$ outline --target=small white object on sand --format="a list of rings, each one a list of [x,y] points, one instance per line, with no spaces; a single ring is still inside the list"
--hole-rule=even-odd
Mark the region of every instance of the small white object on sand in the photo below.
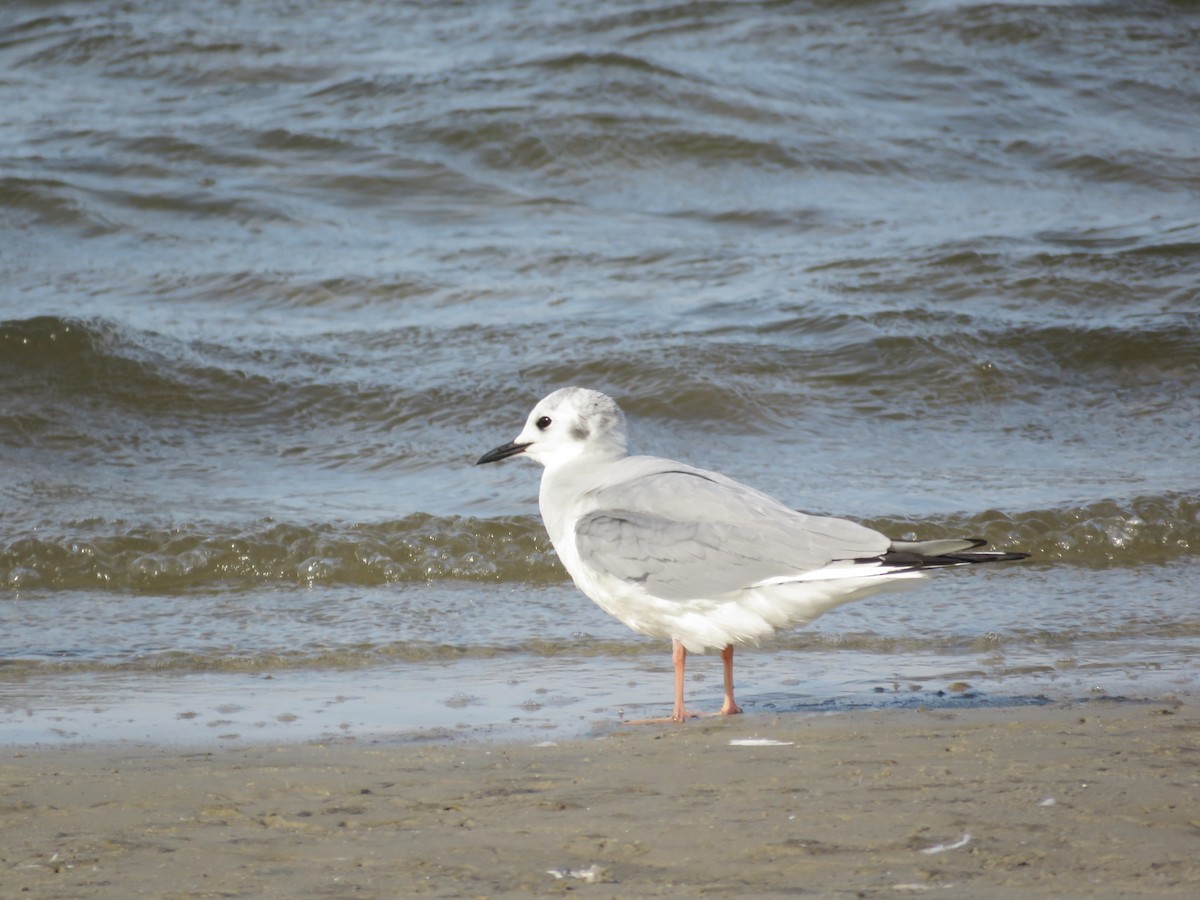
[[[729,741],[730,746],[756,747],[777,746],[791,746],[795,743],[791,741],[782,741],[766,738],[736,738]]]
[[[919,851],[925,854],[931,855],[951,850],[959,849],[967,845],[971,840],[971,834],[964,834],[962,838],[954,843],[946,844],[939,844]]]

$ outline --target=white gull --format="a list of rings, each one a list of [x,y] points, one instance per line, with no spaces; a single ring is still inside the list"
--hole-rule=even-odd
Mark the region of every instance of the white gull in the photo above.
[[[691,717],[683,702],[683,681],[686,653],[720,648],[724,667],[724,715],[742,712],[734,700],[732,666],[734,645],[754,645],[779,631],[804,625],[837,606],[882,590],[906,586],[930,568],[1026,558],[1026,553],[976,550],[987,542],[976,538],[902,542],[845,519],[806,515],[724,475],[662,458],[627,455],[624,416],[613,399],[596,391],[571,386],[551,393],[534,407],[517,438],[482,455],[476,465],[523,454],[544,465],[539,497],[541,515],[556,553],[580,590],[606,611],[640,634],[672,639],[675,674],[674,722]]]

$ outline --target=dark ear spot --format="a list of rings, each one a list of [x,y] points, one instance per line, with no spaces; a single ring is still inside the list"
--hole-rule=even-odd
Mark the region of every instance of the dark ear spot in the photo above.
[[[576,423],[571,426],[570,433],[572,438],[578,441],[582,441],[586,440],[590,432],[582,423]]]

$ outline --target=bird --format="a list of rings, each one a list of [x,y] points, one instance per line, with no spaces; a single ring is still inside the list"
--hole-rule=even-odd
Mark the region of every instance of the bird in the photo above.
[[[575,386],[557,389],[534,406],[517,438],[480,455],[477,466],[523,455],[543,465],[539,494],[539,511],[556,554],[578,588],[600,607],[637,633],[671,641],[675,682],[672,722],[680,723],[697,715],[684,706],[684,676],[687,654],[719,649],[724,670],[724,697],[719,715],[742,713],[734,697],[733,647],[753,646],[777,633],[803,626],[836,607],[880,591],[909,586],[928,569],[1026,559],[1030,553],[978,549],[988,542],[979,538],[900,541],[847,519],[805,514],[727,476],[670,459],[627,454],[626,417],[610,395]]]

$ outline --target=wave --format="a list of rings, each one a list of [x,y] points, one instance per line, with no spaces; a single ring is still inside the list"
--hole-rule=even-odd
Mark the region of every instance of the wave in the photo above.
[[[1188,316],[1159,320],[1139,330],[1109,326],[983,327],[970,315],[882,309],[869,314],[798,313],[787,319],[704,335],[704,352],[696,352],[696,335],[628,334],[620,345],[582,334],[535,375],[547,387],[576,383],[612,388],[635,380],[627,410],[656,417],[712,420],[756,429],[812,413],[813,395],[830,397],[829,406],[886,407],[889,416],[919,417],[970,403],[1027,403],[1041,393],[1062,388],[1088,393],[1077,401],[1091,409],[1109,402],[1134,415],[1185,403],[1200,383],[1200,333]],[[105,321],[43,316],[0,322],[0,386],[26,399],[20,413],[29,421],[70,420],[86,410],[144,422],[197,428],[212,422],[258,423],[278,429],[316,421],[327,427],[391,427],[435,415],[437,423],[469,424],[478,412],[513,402],[513,391],[462,382],[462,355],[485,348],[499,357],[522,352],[529,333],[521,326],[464,326],[435,332],[411,325],[373,334],[343,333],[248,347],[174,338]],[[403,367],[405,390],[397,385],[396,368]],[[1097,383],[1112,389],[1097,394]]]
[[[328,584],[369,585],[457,580],[492,583],[555,584],[568,579],[535,515],[501,518],[441,517],[420,514],[373,524],[304,524],[263,521],[237,531],[206,523],[161,528],[125,523],[83,523],[56,536],[40,532],[12,539],[0,547],[0,586],[16,591],[84,589],[144,592],[178,592],[204,588],[234,590],[274,583],[301,585]],[[1200,499],[1190,495],[1172,494],[1122,501],[1106,500],[1083,506],[1009,513],[995,510],[917,522],[896,518],[873,519],[863,523],[900,539],[971,535],[985,538],[994,546],[1031,552],[1033,565],[1057,563],[1093,567],[1162,564],[1194,556],[1200,546]]]
[[[365,585],[449,579],[484,581],[559,581],[562,577],[540,524],[527,520],[449,518],[415,515],[397,521],[368,525],[305,525],[264,522],[247,529],[228,531],[201,524],[168,528],[113,524],[104,532],[82,526],[73,534],[27,536],[8,543],[0,552],[0,573],[6,572],[10,588],[96,589],[178,591],[207,586],[233,588],[276,582],[299,584],[344,583]]]
[[[433,435],[448,425],[471,422],[476,411],[501,406],[502,389],[463,383],[460,361],[477,340],[474,328],[435,335],[421,328],[399,328],[386,334],[337,334],[318,339],[244,346],[180,339],[99,319],[42,316],[0,322],[0,390],[21,401],[0,406],[0,445],[92,447],[107,457],[130,453],[130,434],[137,434],[137,444],[161,444],[171,448],[227,431],[239,437],[228,445],[240,443],[270,457],[314,453],[335,467],[353,455],[369,468],[378,466],[382,457],[394,458],[404,438],[388,432],[411,421],[438,416],[426,426]],[[414,361],[397,385],[397,357]],[[355,443],[356,453],[347,454],[347,437]]]
[[[964,535],[981,536],[997,547],[1031,551],[1034,563],[1063,563],[1090,566],[1161,564],[1195,555],[1200,549],[1200,496],[1190,493],[1169,493],[1161,495],[1137,497],[1127,501],[1107,499],[1084,505],[1010,513],[994,510],[968,515],[944,517],[935,522],[918,523],[901,519],[878,519],[865,524],[896,537],[916,536],[921,538]]]

